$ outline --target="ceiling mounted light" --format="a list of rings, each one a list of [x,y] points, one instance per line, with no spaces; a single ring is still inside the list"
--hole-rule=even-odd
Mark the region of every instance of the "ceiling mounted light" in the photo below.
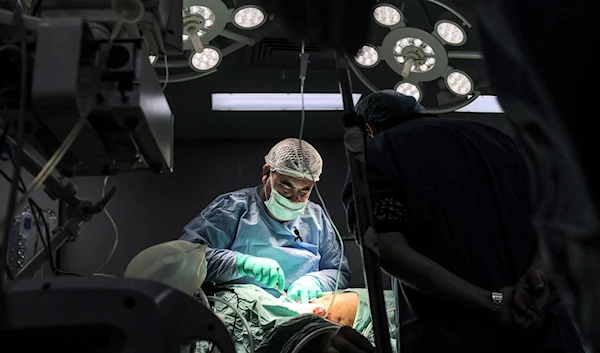
[[[413,97],[418,102],[420,102],[422,97],[422,93],[420,88],[415,84],[410,82],[404,81],[402,81],[396,85],[395,90],[399,93],[403,94],[404,95]]]
[[[204,28],[210,28],[214,25],[215,21],[215,15],[213,11],[209,8],[205,6],[191,6],[184,9],[183,12],[183,17],[194,15],[201,15],[204,19]]]
[[[360,66],[367,68],[373,67],[377,65],[380,61],[379,54],[378,50],[374,46],[370,45],[364,45],[357,53],[354,58],[355,62]]]
[[[248,6],[240,7],[233,14],[233,22],[238,28],[245,29],[253,29],[257,28],[261,26],[266,22],[266,18],[265,13],[261,8],[251,5]]]
[[[407,72],[409,70],[416,73],[430,72],[436,65],[435,52],[432,47],[421,39],[408,37],[397,41],[393,49],[396,61],[402,66],[411,65],[411,68],[406,68]]]
[[[221,53],[219,49],[215,47],[205,47],[202,52],[196,52],[190,56],[190,60],[189,58],[191,68],[197,71],[204,72],[209,71],[215,68],[220,64],[222,57]]]
[[[472,93],[474,89],[473,81],[467,74],[461,71],[453,70],[446,78],[446,84],[449,90],[453,93],[458,96],[466,96]]]
[[[182,36],[184,49],[200,52],[214,39],[221,34],[231,19],[232,12],[222,0],[186,0],[184,8],[182,12],[183,31]]]
[[[463,45],[466,41],[466,33],[462,27],[457,24],[453,22],[444,20],[437,23],[435,27],[436,32],[439,37],[446,43],[451,45],[458,46]]]
[[[151,65],[154,65],[157,61],[158,57],[154,55],[149,55],[148,58],[149,56],[149,61]]]
[[[389,4],[381,4],[376,7],[373,11],[373,16],[376,22],[381,25],[387,27],[391,27],[397,25],[402,19],[402,15],[400,11],[395,7]]]

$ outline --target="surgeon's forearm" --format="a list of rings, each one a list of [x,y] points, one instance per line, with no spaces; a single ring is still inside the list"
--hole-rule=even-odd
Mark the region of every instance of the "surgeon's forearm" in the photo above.
[[[207,248],[206,252],[206,256],[208,267],[207,280],[216,282],[218,284],[228,282],[242,277],[238,270],[236,257],[239,253],[233,250],[221,249]]]
[[[386,272],[427,295],[471,309],[480,313],[488,315],[493,313],[493,309],[491,297],[491,292],[470,283],[457,276],[435,262],[417,252],[409,246],[401,233],[391,232],[379,234],[379,246],[381,257],[381,266]]]

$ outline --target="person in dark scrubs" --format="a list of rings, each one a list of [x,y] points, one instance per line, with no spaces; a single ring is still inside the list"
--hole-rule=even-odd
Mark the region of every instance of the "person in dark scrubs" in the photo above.
[[[404,283],[408,299],[419,319],[422,335],[412,351],[417,352],[580,352],[579,342],[568,317],[551,292],[549,277],[540,260],[533,228],[530,224],[531,213],[529,181],[525,162],[516,143],[507,135],[491,127],[475,122],[426,116],[423,107],[412,98],[393,91],[381,91],[368,96],[358,103],[355,111],[366,118],[369,137],[366,150],[368,175],[375,230],[378,238],[382,269]],[[347,176],[343,196],[350,232],[356,233],[352,186]]]

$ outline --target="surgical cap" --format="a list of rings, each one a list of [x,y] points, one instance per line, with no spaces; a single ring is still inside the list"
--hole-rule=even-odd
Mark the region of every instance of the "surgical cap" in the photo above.
[[[181,291],[191,296],[195,294],[201,286],[206,278],[207,272],[207,265],[205,257],[207,245],[194,243],[182,240],[177,240],[156,245],[146,249],[141,252],[131,260],[125,272],[124,277],[144,279],[151,280],[162,283]]]
[[[413,97],[404,95],[392,90],[384,90],[371,94],[359,101],[355,108],[356,114],[364,116],[367,122],[374,125],[381,124],[399,123],[411,119],[417,115],[426,113],[424,107],[416,101]]]
[[[305,178],[309,180],[318,181],[322,172],[323,163],[320,155],[314,147],[305,141],[302,141],[300,150],[300,140],[295,138],[289,138],[280,142],[273,147],[265,158],[265,162],[270,166],[271,171],[292,177]]]

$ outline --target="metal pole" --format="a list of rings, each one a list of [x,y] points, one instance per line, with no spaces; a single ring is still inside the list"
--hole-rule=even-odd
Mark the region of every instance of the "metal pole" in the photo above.
[[[369,246],[364,237],[377,237],[374,231],[367,177],[365,146],[365,135],[358,117],[354,111],[349,66],[347,58],[343,55],[336,54],[336,63],[341,91],[344,104],[344,141],[353,189],[354,203],[356,211],[358,228],[357,240],[360,246],[364,269],[365,281],[368,291],[373,328],[377,353],[392,353],[385,302],[379,259],[376,246]]]

